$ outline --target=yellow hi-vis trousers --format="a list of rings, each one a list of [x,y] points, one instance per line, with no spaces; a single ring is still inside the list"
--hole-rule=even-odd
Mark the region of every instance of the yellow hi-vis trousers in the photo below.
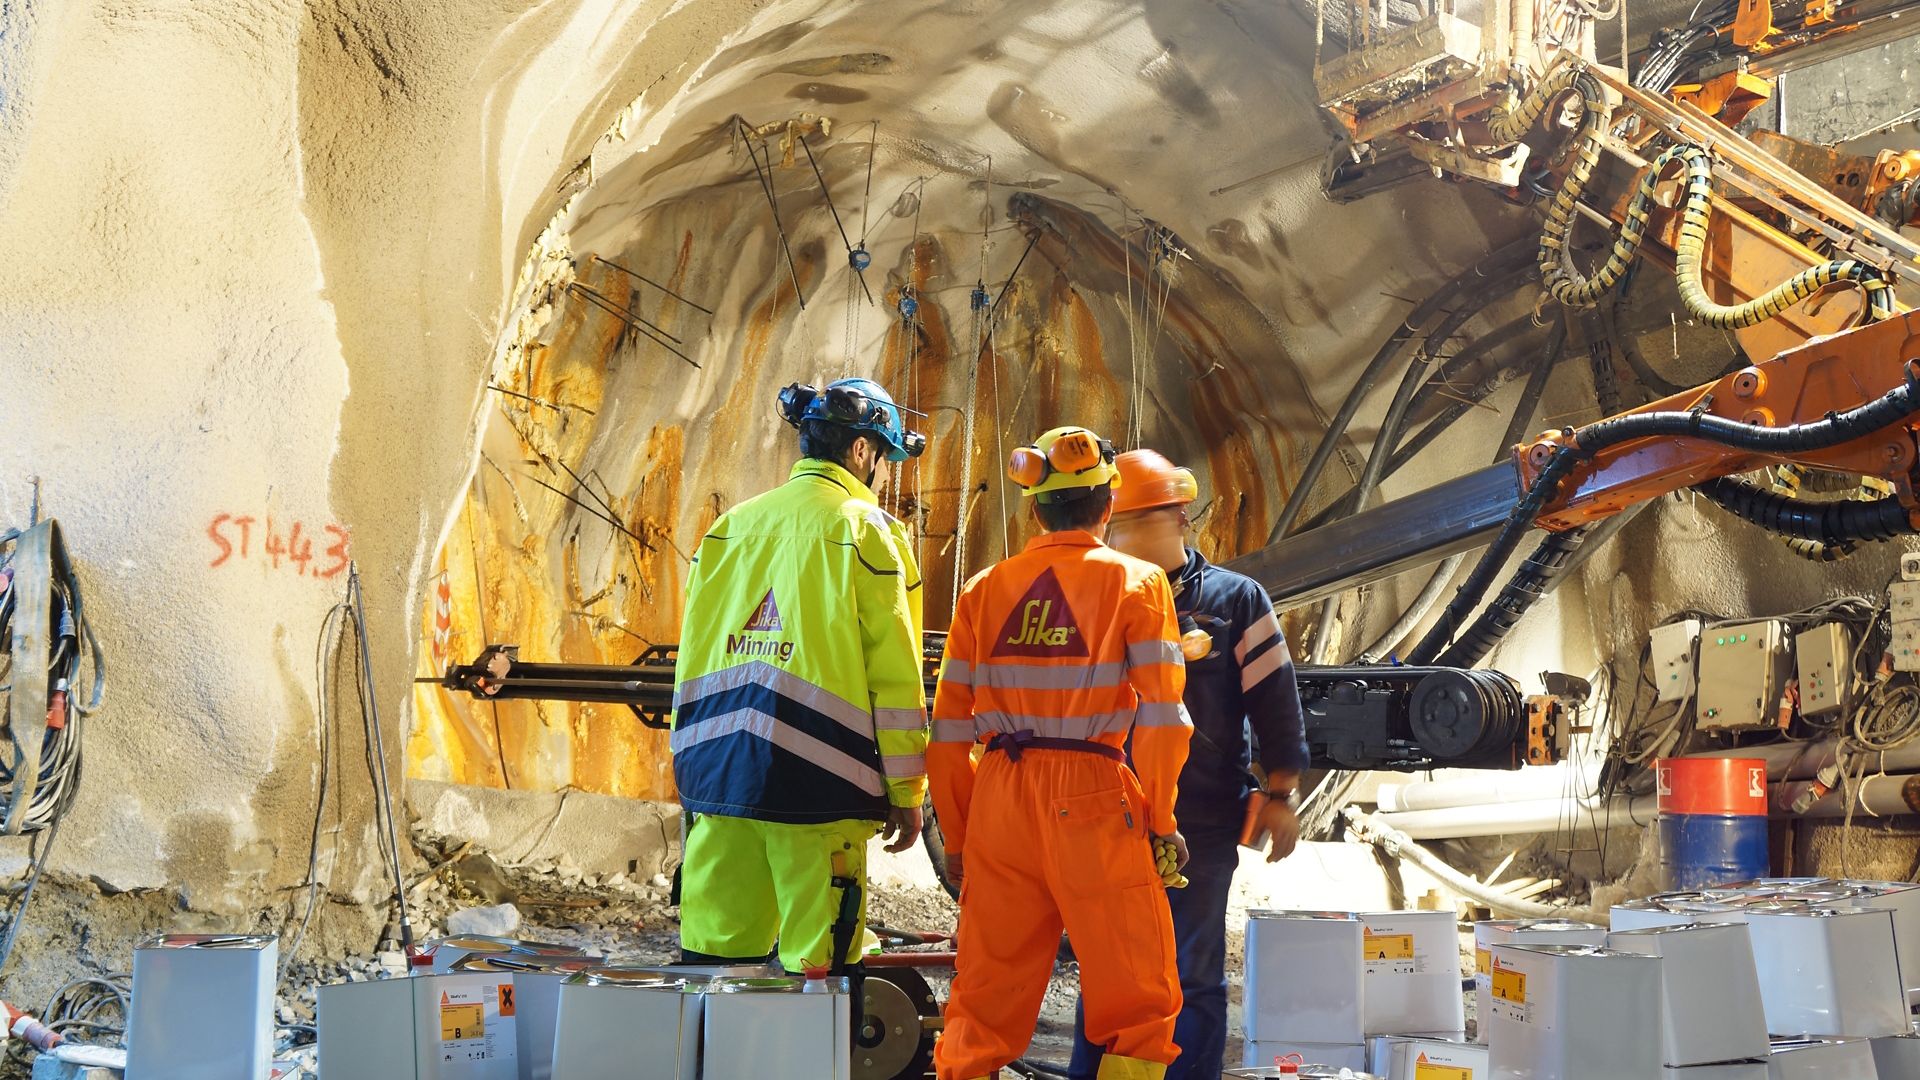
[[[861,888],[859,923],[852,936],[847,961],[857,961],[863,950],[866,908],[866,854],[869,841],[878,833],[878,821],[846,820],[817,824],[790,824],[735,817],[699,815],[688,835],[682,870],[681,945],[686,951],[733,959],[764,958],[778,943],[780,964],[790,973],[832,965],[832,928],[840,911],[842,891],[831,884],[834,877],[852,878]]]

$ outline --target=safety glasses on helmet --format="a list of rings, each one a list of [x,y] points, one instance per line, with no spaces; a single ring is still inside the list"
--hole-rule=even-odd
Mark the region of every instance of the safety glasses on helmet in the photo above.
[[[807,384],[791,383],[779,392],[779,406],[783,420],[797,428],[804,420],[822,420],[878,434],[898,452],[899,456],[888,455],[894,460],[921,456],[928,443],[924,434],[905,430],[898,414],[913,411],[865,392],[858,385],[866,380],[844,380],[829,386],[823,391]]]

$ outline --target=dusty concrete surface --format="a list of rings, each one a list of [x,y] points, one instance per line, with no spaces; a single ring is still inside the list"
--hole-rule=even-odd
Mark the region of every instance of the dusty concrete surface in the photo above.
[[[678,863],[680,847],[680,811],[677,804],[646,802],[573,790],[556,793],[516,791],[416,780],[408,784],[407,797],[416,832],[471,846],[509,864],[553,862],[564,856],[587,873],[602,875],[625,874],[642,880],[669,871]]]

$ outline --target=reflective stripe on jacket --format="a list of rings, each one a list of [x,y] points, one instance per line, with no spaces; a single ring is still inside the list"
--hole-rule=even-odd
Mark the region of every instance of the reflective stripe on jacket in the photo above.
[[[1194,745],[1180,780],[1178,816],[1187,825],[1238,829],[1244,821],[1246,796],[1254,789],[1250,769],[1255,745],[1264,771],[1303,771],[1311,765],[1296,674],[1285,636],[1264,589],[1251,578],[1214,565],[1190,548],[1185,565],[1173,574],[1177,614],[1190,618],[1213,638],[1210,655],[1188,662],[1184,700],[1195,726]]]
[[[885,817],[889,805],[919,807],[925,796],[926,711],[922,667],[920,578],[906,527],[882,511],[870,489],[837,464],[805,458],[795,465],[786,484],[736,506],[713,524],[693,560],[675,676],[673,764],[683,806],[692,812],[794,823]]]
[[[1132,757],[1147,802],[1148,826],[1161,836],[1174,831],[1178,779],[1192,728],[1181,701],[1185,675],[1170,584],[1160,568],[1107,547],[1087,532],[1068,531],[1037,536],[1023,551],[973,578],[962,592],[948,639],[937,688],[929,762],[937,811],[948,851],[961,851],[972,788],[971,744],[1000,732],[1030,731],[1044,737],[1090,740],[1124,748],[1132,732]]]

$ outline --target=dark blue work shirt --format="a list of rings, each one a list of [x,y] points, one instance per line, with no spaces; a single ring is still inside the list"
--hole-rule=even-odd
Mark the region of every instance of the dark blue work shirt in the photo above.
[[[1295,671],[1285,638],[1266,592],[1250,577],[1215,566],[1189,547],[1186,564],[1171,576],[1183,632],[1196,626],[1213,637],[1210,655],[1187,662],[1184,701],[1195,728],[1187,761],[1180,778],[1176,814],[1183,827],[1241,827],[1247,796],[1256,789],[1249,768],[1256,752],[1264,770],[1305,770],[1310,762]]]

